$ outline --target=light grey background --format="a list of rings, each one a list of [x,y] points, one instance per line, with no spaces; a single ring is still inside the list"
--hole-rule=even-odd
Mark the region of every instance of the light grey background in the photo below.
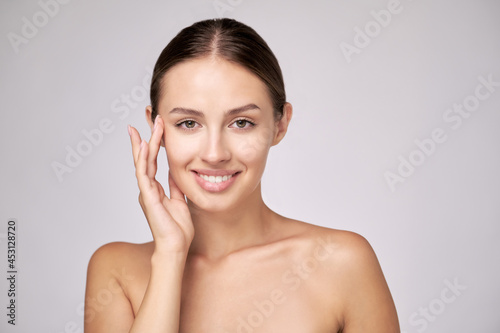
[[[73,1],[55,6],[53,0],[41,0],[51,5],[44,10],[38,1],[2,1],[0,5],[1,92],[0,137],[0,264],[6,272],[6,222],[13,217],[18,219],[18,257],[19,271],[16,328],[6,324],[6,279],[0,279],[1,332],[83,332],[83,307],[86,266],[91,255],[100,245],[112,241],[145,242],[152,238],[137,200],[138,194],[126,125],[133,124],[144,134],[149,133],[143,111],[149,100],[142,86],[162,49],[180,29],[196,21],[221,15],[235,18],[255,28],[271,46],[282,65],[289,101],[294,105],[294,117],[285,141],[272,149],[263,182],[263,196],[271,208],[284,215],[319,225],[356,231],[368,239],[376,251],[395,300],[403,332],[498,332],[500,303],[500,223],[500,86],[479,89],[483,100],[473,98],[481,77],[500,83],[500,2],[491,0],[458,1],[402,0],[385,27],[376,21],[373,13],[388,9],[394,1],[252,1],[248,0],[132,1]],[[52,164],[66,164],[67,147],[85,149],[85,131],[91,131],[107,120],[112,128],[75,167],[58,178]],[[455,130],[451,127],[458,122],[444,119],[453,105],[465,102],[477,108]],[[401,159],[411,157],[422,163],[391,187],[385,173],[397,174]],[[436,128],[446,139],[425,156],[414,141],[428,139]],[[356,27],[371,33],[370,42],[347,58],[341,49],[347,45],[362,46]],[[159,179],[166,180],[166,160],[162,157]],[[10,40],[14,34],[27,40],[18,45]],[[22,27],[35,21],[35,31]],[[459,284],[462,289],[450,289],[449,284]],[[128,106],[122,99],[131,96]]]

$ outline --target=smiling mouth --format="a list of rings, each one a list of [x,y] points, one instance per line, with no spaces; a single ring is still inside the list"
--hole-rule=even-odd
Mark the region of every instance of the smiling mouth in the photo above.
[[[211,183],[218,183],[226,181],[232,177],[234,175],[216,176],[210,176],[201,174],[197,174],[206,181],[207,181]]]
[[[230,186],[234,181],[237,175],[241,173],[241,171],[221,170],[193,170],[196,180],[201,187],[206,190],[210,192],[219,192],[224,190]]]

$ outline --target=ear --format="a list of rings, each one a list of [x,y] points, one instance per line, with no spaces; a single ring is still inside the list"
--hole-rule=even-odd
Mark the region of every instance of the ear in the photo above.
[[[151,116],[152,116],[152,106],[150,105],[149,104],[146,108],[145,113],[146,119],[150,127],[151,131],[152,133],[154,128],[154,123]],[[161,146],[164,147],[165,147],[163,137],[162,136],[161,142]]]
[[[291,104],[287,102],[287,103],[284,104],[283,109],[283,114],[280,120],[276,122],[275,129],[275,134],[272,145],[277,145],[284,137],[286,133],[293,114],[293,109]]]
[[[151,105],[148,105],[146,108],[145,112],[145,116],[148,123],[151,129],[152,132],[153,130],[154,124],[152,119],[151,117],[152,113],[152,109]]]

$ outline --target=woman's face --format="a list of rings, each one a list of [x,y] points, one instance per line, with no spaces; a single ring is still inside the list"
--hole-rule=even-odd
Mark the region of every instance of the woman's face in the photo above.
[[[284,135],[290,118],[286,116],[280,121],[275,121],[272,103],[265,84],[255,75],[240,65],[216,58],[202,58],[181,63],[170,69],[163,78],[162,89],[158,110],[165,124],[164,140],[170,171],[175,182],[191,202],[201,209],[209,211],[223,211],[245,203],[253,196],[260,195],[260,182],[265,166],[270,147],[279,142]]]

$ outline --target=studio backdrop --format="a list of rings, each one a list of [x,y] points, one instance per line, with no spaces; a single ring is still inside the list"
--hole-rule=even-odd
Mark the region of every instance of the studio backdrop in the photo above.
[[[402,332],[500,332],[500,321],[500,63],[500,2],[492,0],[261,1],[255,0],[123,1],[38,0],[0,2],[0,106],[0,269],[0,332],[83,332],[84,317],[83,308],[87,264],[93,252],[103,244],[116,241],[140,243],[153,239],[140,206],[127,127],[131,123],[148,139],[150,130],[145,119],[152,69],[161,50],[184,27],[206,18],[231,17],[250,25],[267,41],[282,66],[289,101],[295,112],[286,138],[271,150],[262,184],[265,203],[282,215],[326,227],[355,231],[368,239],[377,254],[396,304]],[[91,306],[95,312],[105,306],[113,296],[112,289],[103,291]],[[166,186],[168,168],[164,151],[160,155],[158,179]]]

